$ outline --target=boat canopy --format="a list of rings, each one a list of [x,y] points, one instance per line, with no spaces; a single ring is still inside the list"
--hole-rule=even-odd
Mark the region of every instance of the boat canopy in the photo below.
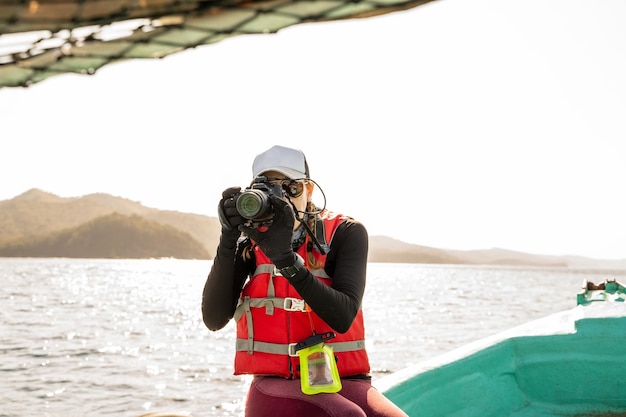
[[[26,87],[55,75],[66,73],[92,74],[105,65],[122,60],[146,58],[160,58],[194,47],[211,44],[236,35],[275,33],[282,29],[296,24],[369,17],[412,8],[434,0],[262,0],[258,1],[234,0],[5,0],[0,3],[0,87]]]

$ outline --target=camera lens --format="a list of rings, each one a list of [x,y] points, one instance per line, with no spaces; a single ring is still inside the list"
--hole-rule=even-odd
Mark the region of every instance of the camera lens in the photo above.
[[[270,214],[271,214],[271,205],[267,196],[264,192],[252,189],[244,192],[237,198],[236,207],[241,216],[247,219],[258,220],[263,218]]]

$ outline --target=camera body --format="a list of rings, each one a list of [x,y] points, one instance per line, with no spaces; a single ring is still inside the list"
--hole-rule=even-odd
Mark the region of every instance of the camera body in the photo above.
[[[273,219],[273,212],[270,197],[272,195],[282,198],[284,197],[284,191],[280,184],[269,183],[266,177],[256,177],[251,186],[247,188],[236,196],[236,208],[240,215],[246,219],[256,222],[265,222]]]

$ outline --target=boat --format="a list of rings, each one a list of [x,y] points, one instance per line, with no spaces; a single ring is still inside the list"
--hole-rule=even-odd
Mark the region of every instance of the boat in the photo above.
[[[575,307],[468,344],[443,355],[416,364],[381,378],[375,382],[376,387],[410,416],[429,417],[506,417],[594,416],[609,417],[626,416],[626,299],[626,288],[614,279],[598,284],[586,281],[576,297]],[[537,302],[549,302],[550,294],[545,299]]]

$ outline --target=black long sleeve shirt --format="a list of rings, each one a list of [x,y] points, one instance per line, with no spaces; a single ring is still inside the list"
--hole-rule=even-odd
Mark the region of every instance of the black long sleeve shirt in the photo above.
[[[324,269],[332,279],[331,287],[317,279],[305,268],[299,271],[289,282],[296,290],[314,312],[336,331],[342,334],[348,330],[360,308],[365,288],[368,247],[368,236],[366,228],[360,223],[350,218],[339,225],[331,242]],[[203,290],[202,309],[204,323],[211,330],[218,330],[224,327],[233,316],[243,287],[247,279],[255,272],[255,259],[245,260],[242,255],[244,248],[227,242],[228,239],[221,239],[214,261]]]

